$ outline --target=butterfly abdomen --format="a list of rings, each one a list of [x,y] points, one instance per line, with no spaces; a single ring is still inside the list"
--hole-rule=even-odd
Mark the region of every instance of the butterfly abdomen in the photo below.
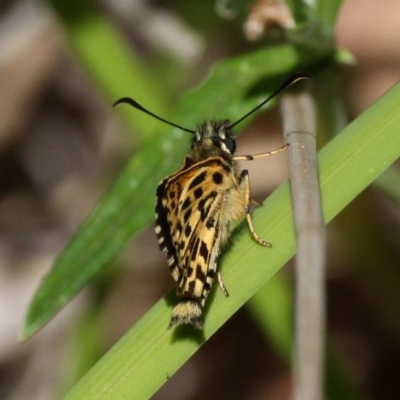
[[[173,309],[171,318],[170,323],[168,329],[178,325],[185,324],[189,324],[193,325],[196,329],[203,329],[202,308],[199,300],[188,298],[182,297],[179,301],[177,305]]]

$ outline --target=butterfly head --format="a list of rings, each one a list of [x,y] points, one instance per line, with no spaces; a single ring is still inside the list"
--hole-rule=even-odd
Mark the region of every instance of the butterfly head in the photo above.
[[[232,129],[241,122],[260,108],[275,96],[298,80],[303,79],[311,79],[309,75],[302,73],[298,73],[291,77],[285,82],[266,99],[235,122],[231,124],[229,120],[204,122],[195,131],[166,120],[149,111],[134,100],[128,97],[124,97],[116,101],[114,105],[126,103],[143,112],[169,125],[177,128],[183,131],[193,134],[193,138],[191,150],[191,158],[195,161],[200,161],[215,156],[220,156],[230,160],[236,149],[236,144],[235,139],[232,133]]]
[[[211,121],[201,124],[195,132],[192,143],[192,154],[197,161],[210,157],[215,156],[231,157],[234,153],[236,149],[236,142],[230,126],[230,121],[226,120],[221,121]]]

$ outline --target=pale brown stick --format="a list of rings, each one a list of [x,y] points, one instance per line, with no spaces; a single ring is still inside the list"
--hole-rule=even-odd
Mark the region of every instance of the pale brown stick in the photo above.
[[[282,95],[281,106],[284,122],[284,139],[289,145],[289,164],[291,189],[295,228],[298,248],[295,260],[296,292],[295,297],[295,340],[294,363],[294,389],[293,396],[294,400],[322,400],[323,394],[325,331],[325,243],[323,217],[318,176],[318,168],[315,138],[315,114],[313,100],[308,93]]]

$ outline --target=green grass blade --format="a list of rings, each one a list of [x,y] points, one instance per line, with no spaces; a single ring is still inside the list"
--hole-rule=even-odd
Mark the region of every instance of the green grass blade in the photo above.
[[[66,304],[103,268],[115,257],[132,235],[145,227],[153,221],[155,188],[162,178],[177,169],[188,146],[189,137],[187,133],[176,130],[166,129],[159,139],[146,143],[134,157],[120,177],[112,190],[96,209],[91,217],[81,228],[69,244],[59,256],[53,268],[42,282],[29,309],[22,335],[24,339],[38,330]],[[308,55],[298,51],[291,46],[284,45],[222,62],[216,66],[209,78],[198,90],[189,94],[178,106],[170,119],[190,128],[208,118],[215,117],[215,110],[221,110],[220,118],[235,119],[242,115],[260,101],[260,97],[244,100],[247,90],[260,79],[267,76],[286,75],[295,67],[311,61]],[[128,109],[132,113],[141,113],[136,110]],[[278,82],[272,88],[278,87]],[[278,80],[280,84],[284,78]]]
[[[160,90],[160,86],[156,78],[133,51],[127,41],[118,29],[87,0],[74,0],[70,1],[58,0],[49,0],[64,24],[65,31],[71,48],[77,58],[110,105],[119,98],[124,96],[141,94],[143,103],[151,104],[154,113],[165,114],[167,107],[167,102],[165,91]],[[135,137],[142,142],[149,140],[154,132],[156,121],[148,118],[142,113],[133,113],[126,109],[119,109],[126,125],[135,130]]]
[[[64,400],[93,399],[148,399],[213,333],[255,293],[263,286],[266,282],[295,252],[295,245],[288,183],[277,189],[254,214],[256,227],[259,234],[273,243],[272,249],[264,249],[254,243],[246,229],[242,229],[233,237],[233,241],[221,264],[224,280],[232,295],[226,300],[220,290],[213,290],[206,308],[204,335],[192,331],[190,327],[172,331],[166,329],[170,317],[172,294],[162,299],[102,358],[66,396]],[[400,115],[397,110],[400,99],[400,85],[397,85],[325,147],[320,153],[320,175],[325,221],[330,221],[336,215],[400,156]]]
[[[265,334],[266,338],[271,342],[281,357],[289,364],[291,359],[292,351],[293,325],[293,292],[288,279],[281,272],[272,277],[248,302],[249,309],[257,322]]]
[[[385,192],[400,204],[400,168],[396,167],[397,166],[393,166],[387,169],[383,174],[381,174],[375,182],[375,185]]]

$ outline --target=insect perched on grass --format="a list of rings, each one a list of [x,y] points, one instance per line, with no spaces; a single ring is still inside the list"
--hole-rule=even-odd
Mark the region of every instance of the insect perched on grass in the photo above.
[[[190,324],[199,329],[203,328],[202,309],[216,275],[224,295],[229,296],[220,274],[217,270],[217,261],[221,248],[228,240],[231,228],[231,222],[247,219],[249,230],[255,240],[260,244],[267,247],[272,246],[260,238],[254,229],[250,212],[250,191],[248,171],[239,169],[237,161],[244,160],[248,161],[274,154],[284,150],[287,144],[273,151],[252,155],[233,155],[237,146],[231,129],[257,110],[272,98],[299,79],[310,78],[305,74],[296,74],[289,79],[270,96],[255,108],[231,125],[229,120],[204,122],[194,130],[187,129],[165,120],[149,111],[132,99],[125,97],[118,100],[114,105],[126,103],[168,124],[193,134],[191,149],[184,161],[183,166],[175,173],[163,179],[157,187],[155,216],[156,220],[155,230],[160,249],[167,254],[169,268],[177,286],[177,294],[181,298],[173,310],[169,328],[182,324]]]

